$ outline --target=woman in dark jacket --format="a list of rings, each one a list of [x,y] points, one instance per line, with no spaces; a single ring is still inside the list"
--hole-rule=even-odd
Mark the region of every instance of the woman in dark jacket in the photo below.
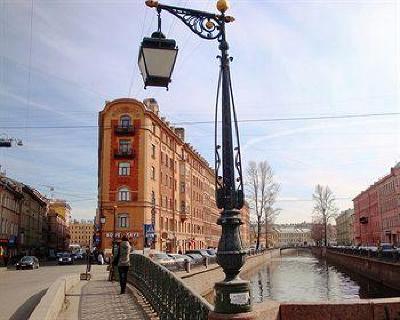
[[[127,281],[127,277],[130,265],[130,258],[131,246],[128,240],[127,236],[123,236],[119,247],[118,258],[118,267],[120,284],[121,290],[121,294],[125,293]]]

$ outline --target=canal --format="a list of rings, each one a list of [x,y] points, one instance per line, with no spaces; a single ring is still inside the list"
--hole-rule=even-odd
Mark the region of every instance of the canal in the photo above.
[[[382,298],[387,297],[396,297],[400,296],[400,291],[391,289],[380,284],[338,267],[329,264],[324,260],[317,258],[310,253],[304,250],[284,250],[281,257],[276,257],[268,264],[249,277],[251,284],[252,294],[254,303],[259,303],[268,299],[277,301],[286,302],[297,301],[295,302],[318,301],[333,301],[351,299]]]

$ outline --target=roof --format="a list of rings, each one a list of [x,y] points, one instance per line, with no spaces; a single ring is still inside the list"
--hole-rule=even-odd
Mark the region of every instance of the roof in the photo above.
[[[42,195],[39,191],[30,186],[13,179],[5,176],[0,176],[0,184],[7,188],[10,191],[17,195],[17,194],[22,197],[24,196],[23,192],[30,194],[33,198],[42,203],[42,205],[46,205],[48,201],[48,199]]]

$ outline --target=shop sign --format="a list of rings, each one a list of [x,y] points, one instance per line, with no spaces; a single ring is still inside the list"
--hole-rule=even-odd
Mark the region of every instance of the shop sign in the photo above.
[[[16,245],[17,236],[13,235],[11,236],[10,237],[8,241],[8,246],[13,247]]]
[[[115,238],[118,239],[123,238],[121,237],[125,235],[129,238],[138,238],[138,233],[134,232],[120,233],[122,232],[116,232],[115,234]],[[106,232],[105,234],[106,238],[113,238],[113,232]]]

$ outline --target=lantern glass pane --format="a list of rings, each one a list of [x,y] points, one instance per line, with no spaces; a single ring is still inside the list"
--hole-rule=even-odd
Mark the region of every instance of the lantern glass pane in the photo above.
[[[145,68],[144,58],[142,52],[141,52],[138,63],[140,71],[144,79],[148,78],[147,77],[146,66]]]
[[[144,73],[145,77],[150,76],[154,77],[158,77],[169,78],[171,75],[174,66],[175,60],[177,54],[177,50],[148,48],[143,48],[143,53],[145,60],[146,67],[147,67],[148,74]],[[139,60],[139,66],[141,70],[146,68],[144,68],[143,56]]]

